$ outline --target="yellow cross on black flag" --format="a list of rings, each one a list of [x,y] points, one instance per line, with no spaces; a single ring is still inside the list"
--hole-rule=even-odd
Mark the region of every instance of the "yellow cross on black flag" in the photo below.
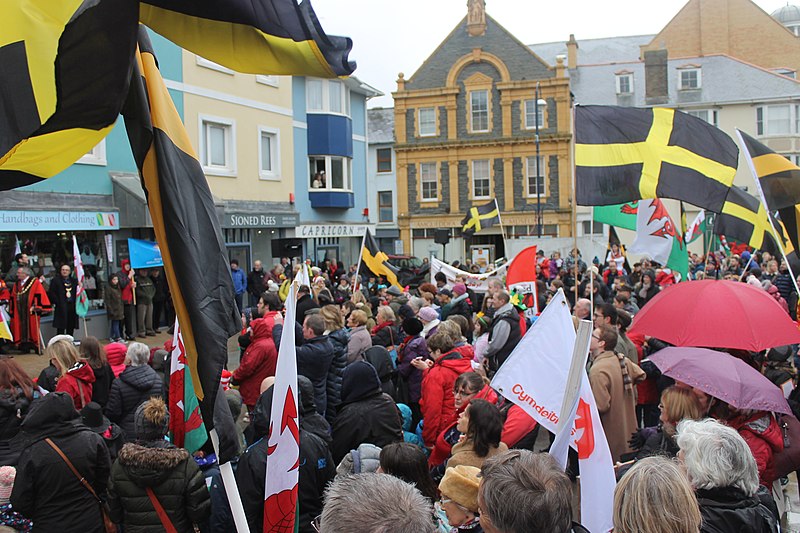
[[[367,228],[364,240],[364,245],[362,249],[360,273],[363,277],[372,275],[385,277],[390,284],[402,288],[398,280],[398,269],[389,263],[387,254],[381,251],[377,242],[371,232]]]
[[[646,109],[609,106],[576,106],[575,130],[576,140],[576,197],[578,205],[609,205],[650,198],[674,198],[716,212],[721,210],[733,181],[737,166],[738,150],[733,140],[720,130],[702,120],[673,109],[660,108]]]
[[[737,187],[732,187],[720,213],[715,216],[714,234],[723,235],[729,240],[733,240],[744,243],[757,250],[767,251],[775,255],[780,254],[767,212],[763,204],[755,198]]]
[[[462,235],[465,237],[470,237],[475,233],[499,223],[500,221],[499,211],[496,198],[487,203],[479,206],[469,208],[462,222]]]

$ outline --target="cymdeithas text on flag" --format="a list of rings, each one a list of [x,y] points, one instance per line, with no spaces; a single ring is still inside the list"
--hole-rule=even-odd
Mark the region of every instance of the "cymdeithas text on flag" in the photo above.
[[[508,399],[518,405],[549,431],[555,433],[564,397],[576,336],[564,291],[560,289],[493,378],[491,386]],[[584,371],[581,381],[581,388],[575,422],[567,425],[575,437],[573,446],[578,452],[581,476],[581,521],[591,532],[605,532],[612,528],[613,493],[616,483],[610,452],[587,376]]]
[[[192,380],[186,378],[186,354],[179,322],[176,318],[174,329],[172,349],[170,360],[169,398],[170,426],[171,441],[175,446],[187,449],[191,454],[196,451],[207,441],[207,435],[199,407],[199,403],[194,391]]]
[[[720,210],[734,178],[737,166],[738,150],[734,142],[725,133],[704,121],[673,109],[659,108],[642,109],[612,106],[576,106],[575,119],[576,196],[578,205],[609,205],[649,198],[673,198],[715,211]]]
[[[296,299],[298,280],[295,280],[290,289],[286,302],[286,315],[283,322],[288,326],[283,328],[278,354],[271,412],[266,472],[264,514],[264,523],[263,530],[278,533],[292,533],[295,529],[295,523],[298,488],[299,458],[299,428],[297,386],[297,368],[295,350],[295,329]]]
[[[84,288],[85,275],[79,248],[77,242],[76,236],[73,234],[73,259],[76,281],[77,279],[76,298],[76,314],[80,317],[85,317],[89,309],[89,304],[87,295]]]

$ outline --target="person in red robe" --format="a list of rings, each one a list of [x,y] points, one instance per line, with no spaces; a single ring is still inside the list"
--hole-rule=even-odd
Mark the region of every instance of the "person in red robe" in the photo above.
[[[40,325],[41,315],[51,312],[51,304],[44,288],[38,279],[34,277],[29,269],[21,267],[17,271],[17,277],[12,288],[9,310],[11,328],[15,346],[25,354],[32,349],[38,352],[45,347],[40,346]]]

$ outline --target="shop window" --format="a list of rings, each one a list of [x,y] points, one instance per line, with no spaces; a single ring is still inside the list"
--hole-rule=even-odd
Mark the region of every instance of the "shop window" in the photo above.
[[[76,163],[81,164],[104,166],[107,164],[105,139],[103,139],[85,155],[79,159]]]
[[[351,178],[352,166],[352,162],[350,158],[330,156],[318,156],[310,158],[310,180],[309,185],[312,190],[329,190],[348,191],[352,190],[352,182]]]
[[[200,145],[201,161],[205,172],[212,175],[231,176],[236,175],[236,170],[234,120],[206,117],[201,116],[200,123],[201,132],[200,139]]]
[[[393,191],[378,191],[379,222],[384,223],[389,223],[393,222]]]

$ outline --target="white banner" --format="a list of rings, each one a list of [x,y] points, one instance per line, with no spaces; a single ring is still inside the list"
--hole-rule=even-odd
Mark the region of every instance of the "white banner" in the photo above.
[[[433,283],[433,277],[439,272],[444,273],[447,279],[447,282],[450,287],[456,283],[456,276],[465,276],[467,281],[466,283],[467,287],[475,292],[486,292],[488,289],[488,279],[491,277],[504,277],[509,263],[505,264],[493,271],[480,274],[475,274],[458,269],[433,257],[431,259],[431,279]]]
[[[569,375],[576,335],[563,290],[559,291],[494,376],[490,385],[508,399],[521,407],[539,423],[551,432],[556,433]],[[565,425],[574,437],[570,445],[578,451],[581,476],[581,522],[590,531],[598,533],[609,531],[612,527],[613,494],[616,483],[611,456],[587,375],[585,371],[581,377],[580,394],[574,421]]]

